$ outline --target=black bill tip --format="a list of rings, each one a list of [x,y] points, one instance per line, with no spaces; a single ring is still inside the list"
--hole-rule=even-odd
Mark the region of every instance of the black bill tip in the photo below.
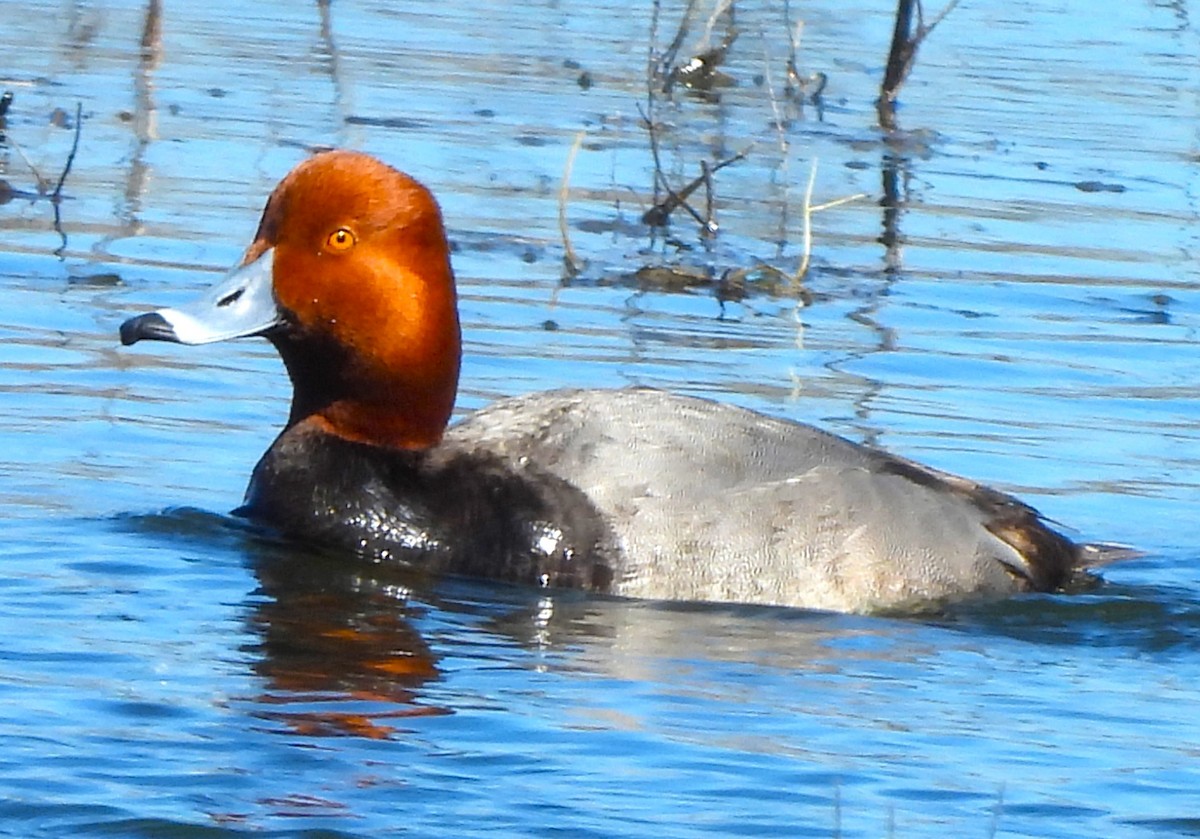
[[[127,319],[120,327],[120,340],[123,345],[129,346],[143,339],[175,342],[179,341],[173,327],[156,311]]]

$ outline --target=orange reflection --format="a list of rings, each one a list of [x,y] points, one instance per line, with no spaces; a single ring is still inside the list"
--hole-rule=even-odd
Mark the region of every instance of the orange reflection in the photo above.
[[[447,709],[420,705],[420,686],[439,677],[434,655],[410,619],[419,609],[409,603],[407,587],[356,573],[364,570],[330,562],[326,557],[265,557],[257,570],[262,598],[249,619],[260,640],[255,650],[260,655],[253,668],[267,681],[268,691],[258,697],[257,717],[284,724],[290,732],[308,736],[353,736],[385,740],[402,730],[395,722],[409,717],[446,714]]]

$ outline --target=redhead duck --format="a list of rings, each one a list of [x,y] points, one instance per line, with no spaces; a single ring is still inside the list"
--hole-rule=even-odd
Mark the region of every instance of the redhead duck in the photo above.
[[[929,608],[948,601],[1059,589],[1082,573],[1089,551],[1047,526],[1036,511],[1009,495],[804,425],[714,402],[646,389],[556,391],[500,401],[449,427],[460,367],[460,331],[453,274],[440,210],[431,193],[416,180],[366,154],[332,150],[304,161],[282,180],[267,202],[255,237],[238,267],[192,305],[138,315],[120,326],[123,345],[146,339],[194,345],[253,335],[268,338],[282,358],[294,389],[287,425],[254,469],[240,513],[297,539],[444,572],[644,598],[772,604],[857,612]]]

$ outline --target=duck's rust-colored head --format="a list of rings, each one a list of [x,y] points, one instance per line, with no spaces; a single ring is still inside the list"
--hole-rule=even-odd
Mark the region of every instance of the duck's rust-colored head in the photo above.
[[[265,336],[278,348],[295,390],[288,427],[302,423],[347,439],[391,448],[420,449],[439,443],[451,413],[457,389],[461,347],[455,288],[440,210],[431,193],[417,181],[367,154],[335,150],[314,156],[287,174],[269,198],[256,235],[239,266],[207,294],[187,307],[156,311],[127,320],[120,329],[123,345],[147,339],[197,345],[244,336]]]

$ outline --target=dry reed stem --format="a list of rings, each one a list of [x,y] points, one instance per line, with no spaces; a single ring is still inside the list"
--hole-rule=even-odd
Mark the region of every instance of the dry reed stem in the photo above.
[[[845,204],[867,197],[867,193],[860,193],[831,200],[815,206],[811,204],[818,164],[818,160],[814,158],[811,166],[802,209],[802,238],[803,242],[801,263],[793,277],[793,284],[797,291],[810,266],[812,241],[812,227],[811,220],[814,213]]]
[[[579,273],[581,266],[570,240],[567,216],[567,204],[569,196],[569,188],[574,162],[586,135],[586,130],[581,130],[577,135],[568,155],[565,166],[558,197],[558,217],[560,233],[563,241],[564,251],[564,258],[568,272],[572,275]]]
[[[852,195],[839,198],[811,207],[810,212],[815,213],[868,197],[869,193],[858,193]]]
[[[803,279],[806,274],[810,263],[811,253],[811,219],[812,211],[811,202],[818,165],[818,159],[814,158],[811,165],[802,211],[802,260],[793,279],[794,286],[798,290]]]

